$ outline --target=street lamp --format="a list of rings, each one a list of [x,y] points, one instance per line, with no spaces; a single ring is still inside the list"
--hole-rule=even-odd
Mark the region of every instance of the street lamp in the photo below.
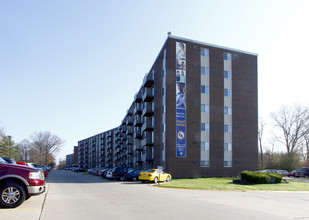
[[[9,158],[11,158],[11,138],[13,137],[9,136],[8,137],[10,142],[9,143]]]

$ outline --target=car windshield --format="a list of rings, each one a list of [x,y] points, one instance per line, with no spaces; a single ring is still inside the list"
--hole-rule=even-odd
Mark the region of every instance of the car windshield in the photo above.
[[[147,170],[143,172],[145,172],[152,173],[156,170],[150,169],[152,170]]]
[[[0,163],[7,163],[5,160],[0,157]]]
[[[298,171],[306,171],[308,169],[304,168],[302,168]]]

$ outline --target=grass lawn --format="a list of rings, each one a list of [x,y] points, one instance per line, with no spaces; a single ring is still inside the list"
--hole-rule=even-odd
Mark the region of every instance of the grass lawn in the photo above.
[[[289,183],[270,184],[261,184],[247,185],[233,184],[233,180],[238,178],[198,178],[196,179],[173,179],[171,182],[162,184],[161,183],[159,187],[173,188],[192,189],[214,190],[241,191],[309,191],[309,182],[303,182],[292,180],[287,180]]]

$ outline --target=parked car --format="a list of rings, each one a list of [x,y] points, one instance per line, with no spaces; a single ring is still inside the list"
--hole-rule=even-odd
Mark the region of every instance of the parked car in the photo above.
[[[115,167],[113,170],[113,178],[118,179],[118,180],[122,178],[123,175],[131,170],[133,170],[133,168],[127,167]]]
[[[156,170],[158,169],[151,169],[149,170],[145,170],[147,171],[140,172],[139,179],[140,180],[143,182],[150,181],[150,182],[154,182],[156,183],[160,181],[164,181],[169,182],[172,178],[171,174],[165,173],[164,172],[161,174]]]
[[[21,165],[7,163],[4,159],[0,158],[0,205],[6,208],[14,208],[20,205],[27,199],[34,195],[39,195],[45,191],[45,179],[42,170]]]
[[[280,174],[284,176],[287,176],[288,172],[285,170],[275,170],[275,172]]]
[[[36,168],[41,168],[43,171],[45,177],[47,177],[48,173],[49,173],[47,167],[43,165],[40,165],[34,164],[32,165]]]
[[[287,176],[290,177],[294,177],[296,172],[297,172],[297,170],[293,170],[290,172],[288,172]]]
[[[307,167],[303,167],[305,168],[302,168],[296,171],[298,172],[295,173],[295,177],[309,177],[309,168]]]
[[[109,169],[106,174],[106,178],[108,178],[112,179],[113,177],[113,169]]]
[[[102,177],[105,178],[106,178],[107,172],[111,169],[113,168],[107,168],[103,170],[102,173]]]
[[[121,178],[121,180],[130,180],[137,181],[139,177],[141,170],[130,170],[129,172],[124,174]]]
[[[8,163],[12,164],[16,164],[16,161],[13,159],[5,157],[0,157]]]

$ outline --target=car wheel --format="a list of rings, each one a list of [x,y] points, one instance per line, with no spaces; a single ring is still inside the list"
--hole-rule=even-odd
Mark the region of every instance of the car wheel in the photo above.
[[[305,174],[304,177],[305,178],[307,178],[309,176]]]
[[[120,180],[123,181],[125,180],[123,175],[122,177],[121,175]]]
[[[147,181],[143,180],[142,179],[142,183],[145,183]]]
[[[166,182],[169,182],[170,180],[170,176],[167,176]]]
[[[156,185],[158,182],[158,177],[155,177],[154,182]]]
[[[22,204],[25,200],[26,198],[26,194],[23,186],[22,185],[15,182],[6,182],[0,189],[0,205],[6,208],[13,208],[17,207]]]
[[[132,179],[133,181],[137,181],[137,177],[133,177]]]

